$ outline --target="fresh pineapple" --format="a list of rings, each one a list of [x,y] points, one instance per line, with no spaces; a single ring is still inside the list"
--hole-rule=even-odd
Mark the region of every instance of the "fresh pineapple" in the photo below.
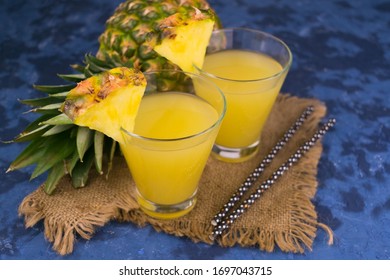
[[[137,113],[140,102],[146,87],[146,79],[140,71],[123,67],[118,67],[91,77],[77,84],[77,86],[69,92],[61,109],[76,125],[89,127],[91,129],[99,131],[121,143],[122,139],[121,128],[132,131],[134,126],[134,120]]]
[[[90,125],[94,114],[103,111],[111,118],[110,122],[116,122],[118,117],[110,114],[111,106],[105,104],[122,103],[120,102],[108,102],[111,98],[99,103],[100,97],[86,96],[82,97],[78,95],[88,83],[96,79],[96,84],[90,85],[94,90],[104,77],[96,74],[120,67],[136,68],[145,71],[180,68],[186,71],[191,71],[192,63],[202,65],[206,47],[212,28],[220,28],[220,22],[205,0],[165,0],[161,1],[141,0],[127,0],[121,4],[107,22],[105,31],[99,38],[100,47],[96,56],[89,54],[85,56],[84,64],[71,66],[79,73],[60,75],[67,83],[63,85],[47,86],[34,86],[37,90],[47,93],[46,97],[20,101],[33,107],[31,111],[41,114],[38,118],[25,128],[23,132],[15,138],[12,142],[31,142],[11,164],[8,171],[19,169],[35,163],[36,166],[30,179],[35,178],[47,172],[44,190],[49,194],[53,193],[60,179],[67,174],[71,176],[74,188],[86,186],[91,167],[95,166],[98,173],[109,175],[116,149],[120,136],[117,135],[119,124],[109,132],[105,123],[102,127]],[[76,109],[80,100],[96,108],[82,116]],[[164,80],[164,87],[174,88],[175,82],[179,77],[166,76]],[[133,95],[139,96],[140,92]]]
[[[106,30],[99,38],[100,46],[97,57],[103,60],[121,64],[129,62],[139,64],[143,72],[154,70],[183,68],[181,69],[188,72],[192,68],[187,66],[195,61],[198,65],[202,65],[202,57],[205,53],[205,46],[196,50],[195,46],[209,41],[211,21],[214,23],[213,28],[217,29],[221,27],[220,21],[208,4],[206,0],[165,0],[161,1],[157,0],[153,1],[143,0],[133,0],[124,2],[120,5],[106,23]],[[172,45],[178,43],[182,49],[174,62],[171,58],[175,56],[176,50],[164,52],[165,39]],[[192,22],[196,22],[198,27],[194,24],[190,24],[191,27],[179,29]],[[160,51],[157,51],[156,46],[161,44]],[[183,52],[184,48],[195,52]],[[178,40],[171,41],[177,37]]]

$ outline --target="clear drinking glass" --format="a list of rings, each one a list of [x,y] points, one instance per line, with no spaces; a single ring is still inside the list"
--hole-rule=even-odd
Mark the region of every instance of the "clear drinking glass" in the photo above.
[[[194,206],[196,202],[196,195],[200,178],[209,156],[226,110],[225,97],[217,86],[200,75],[175,71],[144,72],[147,82],[147,88],[141,103],[135,122],[135,127],[133,133],[122,129],[125,141],[121,144],[121,148],[136,185],[137,199],[142,210],[150,216],[162,219],[167,219],[179,217],[189,212]]]
[[[204,64],[202,68],[196,67],[200,74],[217,84],[225,95],[227,102],[227,112],[213,148],[213,154],[223,161],[236,162],[244,161],[254,156],[259,148],[262,130],[284,81],[292,62],[292,55],[287,45],[279,39],[269,34],[256,30],[244,28],[233,28],[214,31],[211,37]]]

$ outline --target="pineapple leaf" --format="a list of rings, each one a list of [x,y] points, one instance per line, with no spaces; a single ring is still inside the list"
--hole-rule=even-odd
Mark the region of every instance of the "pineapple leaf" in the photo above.
[[[69,117],[63,113],[58,115],[57,115],[47,120],[41,122],[40,124],[58,125],[68,125],[73,124],[72,120]]]
[[[84,74],[58,74],[59,77],[67,81],[73,82],[77,82],[76,83],[81,81],[85,79],[86,78]]]
[[[69,141],[68,137],[64,137],[64,135],[57,134],[49,139],[53,141],[47,141],[44,148],[44,156],[37,163],[37,165],[32,174],[31,179],[35,178],[54,166],[54,165],[63,160],[67,158],[75,149],[73,141]],[[49,144],[48,142],[53,142]]]
[[[52,97],[60,99],[65,100],[66,96],[68,95],[69,91],[63,91],[65,92],[61,92],[50,94],[48,95],[51,97]]]
[[[84,72],[87,78],[88,78],[94,75],[93,71],[90,70],[90,65],[87,65],[85,68]]]
[[[48,130],[43,134],[42,133],[42,137],[46,137],[54,135],[60,133],[69,129],[73,127],[73,125],[56,125],[54,126]]]
[[[104,71],[113,68],[114,68],[118,65],[113,64],[113,63],[106,60],[102,60],[90,54],[88,54],[85,56],[86,62],[86,64],[92,65],[96,67],[97,68],[104,69]]]
[[[77,149],[79,156],[81,162],[83,162],[83,158],[85,153],[91,145],[93,140],[93,131],[91,130],[87,127],[80,127],[82,126],[78,127],[78,128],[76,140]]]
[[[108,176],[112,168],[113,164],[113,159],[115,154],[116,146],[117,142],[114,140],[112,140],[112,143],[109,156],[108,165],[107,171],[106,178],[108,178]]]
[[[44,139],[40,138],[38,138],[30,143],[16,158],[11,164],[7,171],[8,172],[25,167],[29,165],[33,164],[42,158],[44,151],[45,150],[41,149],[43,142],[44,144]]]
[[[51,103],[49,104],[35,109],[34,111],[36,111],[36,112],[49,110],[58,109],[56,110],[60,109],[63,103],[62,102],[60,103]]]
[[[30,123],[29,124],[19,135],[20,136],[36,129],[40,127],[42,122],[47,120],[51,117],[50,116],[44,115],[42,116],[41,116]],[[19,136],[15,137],[18,138],[18,137]]]
[[[101,60],[97,58],[92,55],[86,55],[86,62],[85,60],[86,65],[85,70],[87,69],[91,72],[90,73],[96,74],[114,68],[118,66],[125,66],[122,62],[122,64],[115,63],[111,61],[105,60]]]
[[[95,74],[101,72],[109,70],[109,68],[103,68],[99,66],[89,63],[88,65],[88,69],[93,73]]]
[[[93,151],[91,148],[86,154],[83,162],[77,162],[72,172],[72,183],[73,187],[77,188],[84,187],[86,184],[88,180],[89,172],[93,163],[94,156],[93,155]]]
[[[29,132],[34,130],[40,127],[42,123],[43,122],[51,118],[50,117],[49,115],[42,115],[33,121],[25,128],[21,134]]]
[[[39,107],[49,105],[58,102],[58,99],[53,97],[45,97],[41,98],[37,98],[31,99],[18,100],[23,104],[28,105],[36,107]]]
[[[62,161],[60,161],[54,165],[48,174],[48,176],[45,182],[44,189],[45,192],[50,195],[51,194],[53,193],[57,186],[61,178],[65,175],[66,171],[64,166],[64,162]]]
[[[78,127],[76,124],[71,131],[70,136],[71,140],[72,139],[76,138],[78,129]]]
[[[53,86],[43,85],[34,85],[33,87],[39,91],[41,91],[50,94],[60,93],[63,92],[68,91],[75,87],[75,84],[71,84],[67,85],[57,85]]]
[[[95,166],[98,173],[101,174],[103,173],[103,159],[104,141],[105,135],[102,133],[98,131],[95,131],[94,138],[94,142],[95,162]]]
[[[33,140],[45,133],[46,131],[50,129],[51,126],[49,125],[42,125],[33,130],[27,131],[22,132],[21,134],[14,139],[14,142],[18,142],[29,141]]]
[[[76,164],[79,160],[79,155],[77,151],[78,150],[74,151],[72,156],[66,160],[65,164],[66,170],[67,173],[71,175],[72,175],[73,168],[74,168]]]
[[[38,113],[42,115],[47,115],[53,117],[51,116],[58,115],[60,113],[58,109],[53,109],[39,110],[39,108],[35,109],[30,111],[36,113]]]
[[[72,68],[77,71],[81,73],[84,73],[85,67],[85,66],[77,64],[74,64],[70,66],[72,67]]]

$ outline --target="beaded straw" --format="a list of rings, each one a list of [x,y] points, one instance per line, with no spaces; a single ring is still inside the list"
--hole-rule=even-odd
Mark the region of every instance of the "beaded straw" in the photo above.
[[[286,144],[296,132],[302,125],[309,115],[311,115],[314,110],[313,106],[308,106],[296,120],[294,124],[288,129],[280,140],[276,144],[266,157],[262,161],[246,179],[237,190],[230,198],[229,200],[220,210],[214,217],[211,223],[213,226],[217,226],[227,214],[235,205],[247,191],[251,188],[253,184],[259,177],[264,171],[266,166],[270,164],[276,155]]]
[[[223,232],[230,228],[234,221],[247,211],[248,208],[261,196],[263,192],[271,187],[279,177],[291,167],[294,163],[298,162],[301,157],[308,151],[313,147],[318,140],[323,137],[328,130],[335,125],[336,120],[333,118],[326,123],[314,134],[310,140],[306,141],[303,145],[299,147],[297,151],[283,164],[266,180],[260,185],[256,187],[256,189],[254,193],[250,195],[248,199],[241,203],[237,209],[233,211],[230,215],[221,221],[218,225],[214,226],[213,232],[210,236],[210,240],[214,240],[219,236],[223,234]]]

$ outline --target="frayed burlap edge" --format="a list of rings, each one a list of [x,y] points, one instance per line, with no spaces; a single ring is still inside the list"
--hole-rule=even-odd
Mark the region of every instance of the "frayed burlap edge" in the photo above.
[[[100,227],[106,224],[110,220],[111,220],[114,214],[112,207],[106,207],[98,212],[86,215],[77,220],[70,222],[64,222],[55,218],[55,217],[48,215],[44,212],[40,206],[40,203],[33,198],[23,200],[19,208],[19,213],[25,217],[25,224],[27,228],[32,227],[42,219],[44,222],[44,234],[47,240],[53,244],[53,249],[62,255],[65,255],[73,252],[76,235],[78,235],[87,240],[93,236],[96,227]]]
[[[110,190],[101,190],[101,193],[108,192],[107,198],[99,201],[85,212],[81,209],[77,211],[78,205],[72,204],[68,208],[69,211],[76,211],[78,215],[60,217],[58,212],[49,211],[61,203],[59,200],[75,201],[74,196],[80,196],[88,197],[93,188],[73,189],[68,178],[63,178],[59,184],[59,190],[49,197],[44,191],[44,185],[42,185],[35,191],[23,199],[18,210],[20,216],[24,216],[26,229],[32,227],[42,220],[44,227],[44,234],[46,239],[53,244],[53,249],[62,255],[73,253],[76,236],[89,240],[93,235],[97,227],[101,227],[111,220],[116,219],[121,216],[123,211],[130,211],[139,207],[137,202],[126,188],[110,188]],[[92,184],[97,188],[103,189],[98,180],[93,180]],[[104,176],[97,176],[94,174],[99,180]]]

